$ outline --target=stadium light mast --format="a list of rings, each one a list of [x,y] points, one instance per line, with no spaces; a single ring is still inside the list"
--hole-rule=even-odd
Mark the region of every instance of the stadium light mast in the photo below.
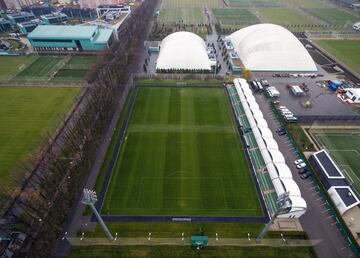
[[[266,225],[262,231],[257,238],[256,241],[260,241],[265,235],[269,230],[271,226],[279,215],[287,213],[291,210],[291,202],[289,198],[289,192],[285,192],[279,196],[277,202],[276,201],[277,206],[277,210],[274,215]]]
[[[95,205],[94,205],[97,201],[97,196],[95,191],[88,189],[84,188],[83,190],[83,194],[82,203],[91,207],[94,213],[101,225],[104,230],[110,241],[113,241],[114,239],[111,233],[104,222],[100,215],[96,209]]]

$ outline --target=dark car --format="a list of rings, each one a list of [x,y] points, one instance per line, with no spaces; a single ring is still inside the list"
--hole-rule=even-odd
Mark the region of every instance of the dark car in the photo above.
[[[277,133],[279,134],[277,135],[282,136],[286,134],[286,131],[281,131]]]
[[[304,168],[300,170],[297,172],[301,175],[307,173],[309,170],[306,168]]]
[[[276,129],[276,132],[280,132],[285,130],[284,129],[283,127],[278,127],[280,128]]]
[[[311,172],[309,171],[307,171],[307,172],[301,175],[300,178],[302,179],[306,179],[311,176]]]

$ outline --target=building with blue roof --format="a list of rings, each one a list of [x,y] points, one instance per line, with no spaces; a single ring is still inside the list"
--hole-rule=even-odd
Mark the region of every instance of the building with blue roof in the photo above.
[[[27,12],[17,12],[13,13],[8,13],[7,15],[8,19],[12,25],[16,25],[18,23],[26,22],[31,20],[34,19],[35,19],[35,15],[31,13]]]
[[[100,51],[109,48],[114,40],[113,30],[109,29],[101,28],[95,25],[84,26],[80,25],[73,26],[59,25],[40,25],[28,35],[28,39],[35,50],[39,52],[47,52],[72,51],[87,52]]]
[[[11,26],[10,22],[7,20],[3,18],[0,18],[0,31],[6,31],[11,30],[12,27]]]
[[[337,208],[341,214],[343,214],[354,207],[360,205],[360,201],[355,191],[351,188],[351,184],[343,174],[337,165],[334,161],[330,156],[327,151],[323,149],[315,153],[310,156],[309,161],[332,200]]]

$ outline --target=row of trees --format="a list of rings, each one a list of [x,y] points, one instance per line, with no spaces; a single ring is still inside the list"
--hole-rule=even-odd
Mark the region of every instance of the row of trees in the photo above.
[[[138,59],[156,5],[158,0],[149,0],[143,2],[132,14],[121,27],[119,33],[119,41],[114,43],[109,51],[102,54],[90,70],[87,77],[89,84],[85,94],[79,102],[71,117],[64,121],[64,125],[55,138],[49,136],[47,140],[48,147],[45,152],[22,166],[22,173],[27,175],[25,182],[19,179],[18,183],[23,186],[17,190],[0,191],[0,202],[7,202],[2,215],[3,219],[0,223],[0,236],[9,235],[15,229],[28,235],[22,249],[16,253],[16,257],[43,257],[49,255],[61,231],[67,215],[74,200],[81,190],[85,177],[90,170],[95,157],[97,149],[119,104],[119,99],[125,99],[129,89],[132,70]]]

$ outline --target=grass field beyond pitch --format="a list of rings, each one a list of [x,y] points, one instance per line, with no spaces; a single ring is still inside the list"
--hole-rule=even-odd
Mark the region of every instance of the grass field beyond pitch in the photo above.
[[[127,130],[125,140],[114,171],[102,213],[116,215],[193,215],[226,216],[242,216],[263,215],[240,140],[233,119],[229,103],[224,89],[164,88],[140,88],[137,97]]]
[[[344,133],[315,133],[315,136],[320,145],[325,147],[330,153],[330,154],[339,166],[341,170],[345,171],[344,175],[352,182],[355,189],[360,193],[360,135],[360,131],[355,133],[347,133],[345,130]]]
[[[74,97],[80,92],[80,88],[39,88],[33,87],[29,88],[9,87],[1,87],[0,92],[0,187],[8,186],[12,179],[11,172],[22,161],[29,157],[39,146],[42,137],[47,131],[53,132],[59,119],[60,115],[66,113],[72,105],[74,101]]]
[[[318,43],[323,49],[336,58],[341,62],[342,62],[346,65],[351,69],[360,74],[360,40],[317,40],[316,43]]]

